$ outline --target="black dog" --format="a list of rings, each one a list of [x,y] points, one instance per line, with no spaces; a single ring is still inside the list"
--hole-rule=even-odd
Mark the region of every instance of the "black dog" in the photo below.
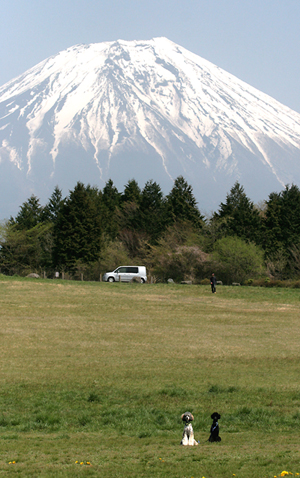
[[[219,437],[219,429],[218,420],[222,417],[216,412],[214,412],[211,416],[212,421],[213,419],[213,423],[210,430],[210,436],[208,440],[210,442],[219,442],[221,441],[221,437]]]

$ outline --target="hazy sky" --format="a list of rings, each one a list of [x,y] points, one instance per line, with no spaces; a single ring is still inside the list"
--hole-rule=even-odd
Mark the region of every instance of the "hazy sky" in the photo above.
[[[0,0],[1,27],[0,32],[0,86],[17,76],[44,59],[75,44],[119,40],[148,40],[154,37],[164,36],[215,64],[295,110],[300,112],[300,0],[118,0]]]

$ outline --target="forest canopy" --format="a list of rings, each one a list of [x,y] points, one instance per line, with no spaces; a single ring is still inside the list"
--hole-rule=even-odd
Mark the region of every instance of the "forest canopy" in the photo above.
[[[57,185],[46,205],[42,206],[38,198],[33,195],[21,205],[18,214],[0,226],[0,272],[9,275],[25,275],[32,272],[41,273],[45,270],[48,277],[52,277],[55,271],[64,272],[75,278],[80,274],[91,280],[99,280],[99,275],[122,264],[144,264],[155,280],[164,281],[170,278],[176,281],[187,281],[200,282],[210,276],[212,269],[223,283],[244,282],[259,278],[283,280],[300,278],[300,190],[296,185],[286,186],[280,193],[274,192],[259,205],[255,205],[247,196],[242,185],[236,182],[216,212],[209,217],[204,217],[198,206],[191,187],[181,175],[176,179],[170,192],[165,197],[158,182],[149,179],[142,190],[133,178],[125,186],[123,192],[119,192],[112,180],[108,181],[103,189],[78,182],[65,199]]]

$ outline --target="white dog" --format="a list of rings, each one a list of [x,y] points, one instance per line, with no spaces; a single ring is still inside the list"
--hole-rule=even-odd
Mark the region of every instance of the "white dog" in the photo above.
[[[194,438],[194,433],[193,428],[191,423],[194,419],[193,415],[189,412],[185,412],[181,417],[182,421],[186,424],[185,425],[181,442],[181,445],[187,446],[187,445],[191,446],[198,445],[198,444]]]

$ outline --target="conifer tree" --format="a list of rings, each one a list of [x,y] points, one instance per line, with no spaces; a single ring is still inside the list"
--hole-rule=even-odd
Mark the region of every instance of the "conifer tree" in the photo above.
[[[121,197],[121,203],[120,208],[117,215],[121,235],[123,235],[125,231],[140,231],[141,227],[141,214],[140,207],[141,195],[141,191],[136,181],[132,178],[126,185],[123,193]]]
[[[264,230],[265,234],[264,247],[267,255],[273,254],[282,249],[288,257],[292,248],[300,244],[300,189],[295,185],[289,186],[287,185],[284,190],[279,193],[271,193],[267,202],[267,206],[266,215],[264,223]]]
[[[56,220],[63,203],[62,193],[61,188],[60,190],[58,186],[56,186],[48,202],[44,208],[43,207],[42,216],[42,220],[46,222],[50,222],[54,223]]]
[[[116,187],[114,185],[112,180],[110,178],[106,184],[104,188],[103,187],[102,198],[103,202],[110,212],[114,212],[117,207],[118,207],[120,203],[121,195],[118,191]]]
[[[263,247],[267,256],[274,255],[278,251],[284,248],[281,231],[281,198],[279,193],[274,192],[269,195],[269,199],[267,202],[267,208],[265,217],[263,223],[264,230],[264,234]]]
[[[191,222],[196,228],[201,228],[203,224],[203,219],[197,206],[197,202],[194,196],[192,188],[181,175],[174,182],[174,186],[167,197],[168,219],[170,224],[178,220]]]
[[[221,229],[224,236],[237,236],[247,241],[251,241],[259,244],[261,243],[262,229],[262,225],[261,218],[258,211],[245,193],[243,187],[237,181],[231,189],[229,194],[227,194],[225,203],[221,203],[218,213],[215,213],[214,218],[218,220],[222,225]]]
[[[20,208],[20,210],[15,219],[11,218],[11,224],[16,224],[17,228],[22,229],[28,230],[34,227],[39,223],[42,222],[42,208],[39,199],[35,195],[31,195],[31,196],[28,200],[24,202]]]
[[[56,267],[61,269],[65,268],[71,270],[75,268],[76,261],[80,260],[85,263],[90,263],[97,260],[100,254],[101,242],[101,231],[100,216],[98,215],[96,205],[87,189],[82,183],[78,182],[74,189],[61,207],[54,229],[54,238],[55,242],[53,254],[53,261]]]
[[[299,187],[293,184],[291,186],[287,185],[281,193],[282,200],[281,217],[281,232],[283,237],[284,243],[286,248],[290,249],[294,245],[300,244],[300,192]]]
[[[112,180],[110,179],[106,184],[102,191],[101,202],[101,212],[102,220],[104,231],[108,237],[112,240],[116,238],[119,230],[117,217],[120,204],[121,196],[117,189],[114,185]]]
[[[124,191],[121,197],[121,201],[122,203],[127,202],[135,202],[133,203],[139,204],[141,199],[141,190],[138,185],[137,181],[131,178],[125,186]]]
[[[142,191],[140,203],[141,220],[140,229],[146,232],[152,243],[158,239],[166,228],[167,223],[166,206],[166,202],[162,191],[158,183],[157,183],[150,179],[145,185]]]

